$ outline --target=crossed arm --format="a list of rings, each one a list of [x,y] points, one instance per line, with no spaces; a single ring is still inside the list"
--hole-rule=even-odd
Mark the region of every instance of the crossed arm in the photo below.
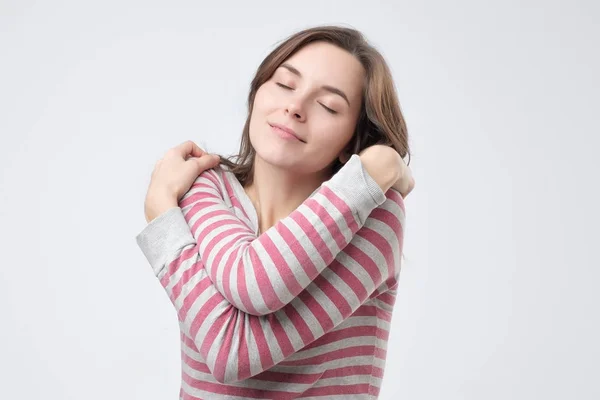
[[[175,307],[185,334],[192,339],[213,375],[219,382],[228,383],[248,378],[270,368],[331,330],[347,318],[384,283],[397,278],[403,241],[404,205],[401,195],[392,189],[384,193],[364,170],[358,157],[353,157],[337,174],[293,212],[258,237],[226,205],[219,181],[219,170],[208,170],[200,176],[179,204],[154,220],[138,237],[138,242]]]

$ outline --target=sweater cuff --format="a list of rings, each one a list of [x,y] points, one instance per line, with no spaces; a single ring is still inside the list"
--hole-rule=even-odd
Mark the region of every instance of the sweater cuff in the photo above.
[[[360,158],[357,154],[353,154],[345,164],[326,184],[328,186],[347,201],[358,217],[361,224],[364,224],[370,213],[378,206],[385,202],[386,198],[385,194],[376,181],[372,178],[364,167]]]
[[[172,256],[179,250],[187,245],[195,243],[195,240],[187,223],[180,207],[172,207],[151,221],[136,237],[136,241],[150,264],[157,277],[161,271]]]

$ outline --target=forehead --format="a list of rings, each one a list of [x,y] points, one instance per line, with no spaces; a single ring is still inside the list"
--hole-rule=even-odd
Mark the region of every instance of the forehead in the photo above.
[[[290,64],[297,69],[302,75],[302,79],[308,80],[317,85],[329,85],[337,87],[347,93],[349,97],[360,97],[362,93],[365,72],[363,67],[356,57],[345,50],[329,43],[321,42],[316,42],[305,46],[285,61],[285,63]]]

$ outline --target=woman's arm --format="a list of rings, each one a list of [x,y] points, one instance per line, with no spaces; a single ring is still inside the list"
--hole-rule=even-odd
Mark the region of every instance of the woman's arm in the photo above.
[[[213,284],[233,306],[253,315],[265,315],[280,309],[294,299],[328,266],[362,226],[371,211],[385,200],[384,192],[365,170],[359,157],[355,154],[342,168],[313,195],[288,216],[257,237],[252,230],[237,217],[225,202],[226,195],[221,188],[219,172],[212,170],[204,172],[195,182],[179,203],[197,244],[200,258]],[[167,276],[175,273],[177,269],[168,269]]]
[[[248,314],[234,306],[217,289],[204,266],[199,244],[190,233],[188,225],[180,208],[172,208],[158,217],[138,237],[138,242],[153,267],[176,309],[184,333],[192,339],[212,373],[219,382],[229,383],[248,378],[272,367],[325,334],[347,318],[383,284],[393,285],[398,275],[403,242],[404,206],[400,194],[390,189],[384,202],[372,212],[347,246],[342,249],[328,267],[291,301],[274,313],[262,316]]]

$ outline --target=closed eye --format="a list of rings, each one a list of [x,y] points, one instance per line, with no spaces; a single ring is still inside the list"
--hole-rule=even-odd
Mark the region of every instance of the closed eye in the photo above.
[[[319,103],[326,111],[332,114],[337,114],[337,111],[334,110],[328,107],[321,103]],[[278,82],[275,83],[278,85],[278,86],[287,90],[293,90],[293,88]]]
[[[337,114],[337,111],[334,110],[328,107],[321,103],[319,103],[322,107],[330,113],[333,114]]]

